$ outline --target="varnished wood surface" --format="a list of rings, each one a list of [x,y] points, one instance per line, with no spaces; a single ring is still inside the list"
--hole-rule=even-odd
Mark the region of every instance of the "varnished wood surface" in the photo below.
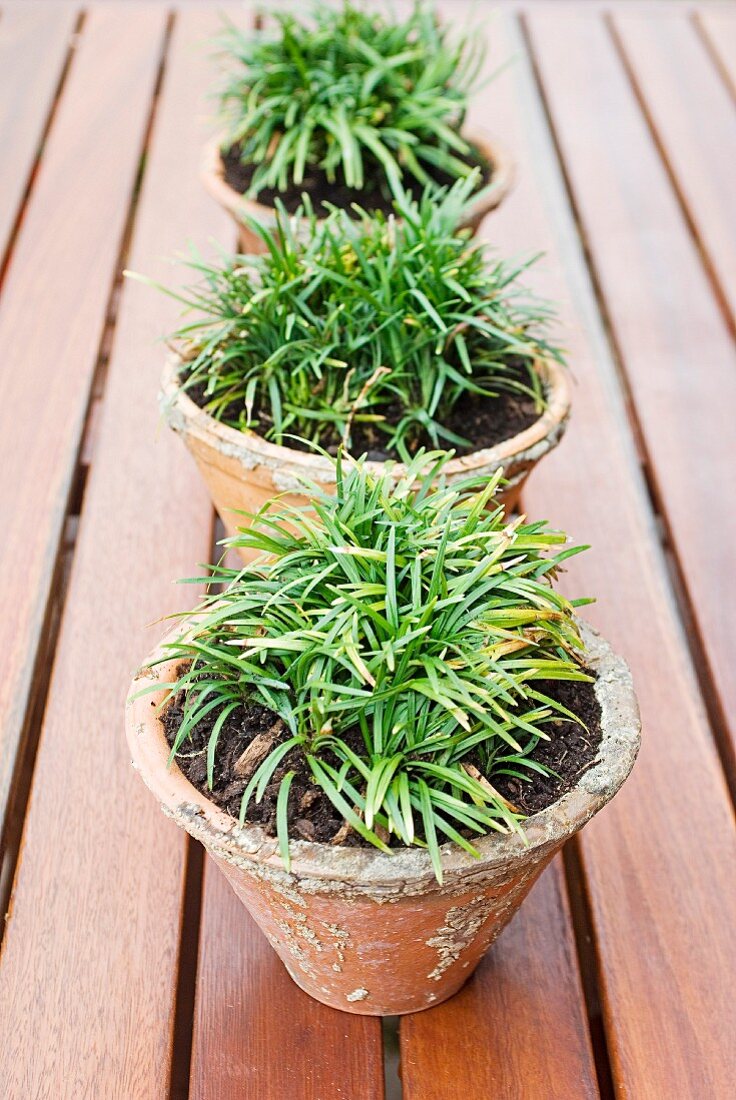
[[[349,1015],[315,1002],[294,985],[285,968],[213,862],[206,860],[193,1049],[191,1100],[258,1100],[262,1097],[283,1097],[292,1100],[384,1100],[381,1024],[378,1018]]]
[[[121,9],[100,8],[91,13],[50,135],[0,299],[1,376],[3,397],[0,407],[0,513],[1,520],[0,561],[5,611],[0,620],[0,650],[3,654],[3,674],[0,680],[0,824],[4,812],[31,687],[36,647],[43,641],[44,621],[88,399],[129,200],[137,171],[166,22],[161,10],[140,10],[140,23],[133,25]]]
[[[448,1097],[491,1097],[509,1100],[526,1097],[565,1097],[569,1100],[590,1100],[599,1096],[571,930],[560,857],[537,882],[519,913],[461,992],[437,1008],[405,1018],[400,1025],[402,1078],[406,1100],[444,1100]]]
[[[736,204],[734,200],[734,167],[736,163],[736,114],[730,89],[714,63],[707,42],[684,12],[656,18],[623,10],[613,16],[612,24],[619,49],[630,71],[634,87],[682,203],[705,264],[722,298],[732,328],[736,323]],[[732,45],[736,50],[736,8],[730,14]]]
[[[496,21],[497,50],[521,57],[514,71],[485,93],[474,108],[478,122],[492,113],[500,132],[510,135],[520,174],[515,192],[483,229],[486,238],[504,250],[530,255],[541,248],[548,253],[527,278],[539,293],[561,302],[561,321],[575,379],[573,416],[567,439],[533,476],[524,495],[523,507],[532,515],[549,515],[578,541],[591,541],[592,550],[571,562],[566,587],[571,594],[597,593],[599,604],[584,611],[631,661],[644,718],[644,746],[633,776],[612,805],[583,833],[582,850],[592,899],[601,988],[605,992],[609,1049],[622,1093],[633,1096],[696,1095],[700,1074],[710,1074],[716,1096],[732,1071],[727,1035],[734,1021],[727,988],[717,976],[734,956],[733,917],[724,922],[708,901],[733,871],[735,853],[730,804],[672,601],[635,460],[633,441],[608,347],[531,69],[523,62],[525,45],[513,24]],[[694,784],[716,813],[727,850],[705,852],[669,791],[684,783]],[[704,990],[712,985],[721,1007],[716,1036],[692,1028],[691,1019],[710,1014]],[[692,927],[710,927],[701,949],[691,943]],[[693,955],[711,976],[706,986],[692,970]],[[653,831],[649,829],[651,798],[658,807]],[[724,902],[730,909],[735,899],[727,889]],[[675,910],[669,901],[673,891],[680,900]],[[432,1064],[427,1065],[427,1081],[433,1078]],[[631,950],[638,938],[643,950]]]
[[[731,654],[732,623],[736,612],[736,586],[724,583],[736,559],[736,511],[727,505],[733,485],[734,420],[730,409],[736,406],[736,349],[699,253],[698,242],[689,232],[676,197],[604,24],[574,17],[554,19],[535,15],[530,19],[542,77],[573,192],[627,382],[632,394],[654,485],[691,601],[694,621],[720,701],[731,774],[736,785],[736,671]],[[725,222],[711,232],[724,240],[718,256],[734,253],[736,221],[733,199],[733,166],[728,164],[729,147],[736,152],[736,119],[730,132],[704,92],[701,100],[703,133],[723,123],[722,160],[715,157],[715,140],[691,148],[692,166],[685,174],[679,123],[669,132],[672,162],[690,188],[697,173],[706,171],[712,184],[703,190],[700,223],[710,225],[720,207]],[[690,93],[698,87],[698,67],[685,65]],[[702,48],[690,24],[683,28],[698,49]],[[643,51],[637,46],[638,71],[643,72]],[[666,109],[683,119],[675,100]],[[729,212],[725,194],[730,189],[732,199]],[[683,55],[682,35],[674,36]],[[720,108],[734,108],[717,97]],[[654,46],[646,55],[657,60]],[[564,57],[565,76],[559,72]]]
[[[642,709],[644,743],[634,774],[611,806],[582,834],[581,851],[592,912],[612,1068],[621,1093],[634,1097],[725,1095],[733,1072],[733,1007],[723,973],[732,967],[736,945],[736,893],[725,884],[736,881],[736,847],[731,806],[712,735],[697,688],[685,638],[673,606],[673,595],[633,462],[633,445],[616,390],[616,372],[583,270],[579,243],[572,241],[570,212],[552,199],[553,169],[540,163],[536,173],[540,205],[552,210],[564,271],[549,265],[541,289],[554,294],[565,277],[575,311],[563,313],[578,382],[570,438],[531,484],[524,503],[531,512],[553,515],[577,537],[591,542],[594,548],[571,565],[566,588],[598,595],[598,604],[587,612],[630,660]],[[565,45],[544,68],[544,84],[554,113],[553,88],[570,87],[579,117],[601,106],[580,70],[592,43],[581,44],[573,23],[536,14],[530,18],[534,56],[540,65],[550,42]],[[647,241],[647,222],[626,228],[617,221],[617,206],[599,207],[597,224],[610,242],[609,252],[630,247],[631,237]],[[682,805],[678,790],[696,792],[696,804],[724,844],[707,844]],[[593,135],[581,123],[564,152],[568,173],[574,154],[592,164],[595,155],[584,142]],[[646,333],[647,300],[628,298],[629,309]],[[624,312],[620,296],[627,288],[607,285],[606,309]],[[615,171],[607,159],[605,180],[589,180],[599,196]],[[638,381],[655,370],[652,358],[638,360]],[[642,177],[642,204],[657,181]],[[655,254],[663,241],[655,237],[645,255]],[[602,133],[615,108],[597,123]],[[592,248],[592,222],[585,239]],[[659,423],[664,425],[667,412],[663,405]],[[707,1028],[693,1023],[708,1019]]]
[[[171,1070],[173,1013],[178,974],[178,946],[186,837],[167,822],[131,768],[123,731],[123,707],[132,674],[161,631],[145,626],[193,598],[190,590],[175,589],[171,579],[189,574],[210,556],[212,510],[176,439],[161,431],[155,397],[162,362],[161,327],[174,324],[177,308],[151,288],[129,282],[123,292],[96,451],[85,499],[67,603],[39,750],[15,888],[0,959],[0,1093],[8,1100],[76,1100],[80,1098],[144,1100],[167,1096]],[[132,269],[169,281],[182,276],[166,262],[192,233],[204,246],[212,235],[229,242],[230,225],[202,191],[197,174],[209,66],[198,45],[216,26],[213,17],[186,13],[175,26],[149,151],[130,262]],[[110,67],[115,43],[142,54],[144,36],[156,54],[164,15],[159,8],[132,17],[121,8],[110,14],[99,8],[110,36],[96,51]],[[131,111],[131,90],[118,108]]]
[[[72,34],[78,17],[74,8],[63,5],[51,10],[30,0],[22,7],[16,6],[4,12],[0,40],[0,207],[0,271],[21,206],[43,135],[55,101],[55,94],[72,41]]]
[[[212,509],[182,446],[160,426],[155,400],[163,350],[156,340],[174,324],[177,306],[137,283],[112,294],[126,222],[133,227],[127,266],[170,283],[185,276],[165,260],[188,246],[232,245],[233,230],[198,179],[201,143],[212,127],[210,47],[218,8],[156,4],[90,4],[68,56],[75,5],[9,2],[0,15],[0,253],[12,242],[0,303],[0,489],[4,614],[0,624],[0,809],[13,785],[20,743],[35,766],[0,958],[0,1096],[15,1100],[40,1097],[382,1100],[381,1022],[328,1011],[298,991],[213,866],[188,881],[185,945],[181,945],[187,845],[130,771],[121,730],[128,677],[161,630],[145,625],[193,597],[170,583],[211,556]],[[523,504],[530,516],[545,515],[593,550],[570,563],[565,589],[599,597],[585,613],[630,660],[642,704],[645,742],[634,775],[613,804],[582,833],[576,860],[550,867],[465,991],[444,1006],[402,1020],[400,1030],[404,1093],[410,1100],[622,1096],[647,1099],[730,1096],[735,1077],[731,980],[736,964],[736,843],[727,789],[735,684],[728,646],[733,597],[734,350],[733,148],[736,113],[736,19],[724,6],[614,4],[612,19],[596,4],[530,4],[489,23],[493,65],[513,54],[513,67],[474,99],[471,118],[509,146],[517,162],[517,188],[482,231],[507,254],[548,253],[527,279],[541,293],[560,302],[560,324],[576,383],[569,435],[529,481]],[[71,575],[58,637],[47,630],[51,603],[58,603],[59,549],[68,547]],[[38,746],[28,700],[40,715],[50,657],[54,667]],[[134,178],[142,165],[142,195],[131,208]],[[567,886],[577,899],[573,926]]]

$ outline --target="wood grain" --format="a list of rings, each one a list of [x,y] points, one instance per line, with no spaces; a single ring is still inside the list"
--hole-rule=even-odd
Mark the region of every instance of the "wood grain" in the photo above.
[[[582,834],[581,849],[591,906],[608,1039],[616,1086],[621,1095],[656,1100],[664,1096],[728,1096],[734,1075],[734,1007],[724,975],[733,971],[736,951],[736,837],[724,779],[698,691],[637,464],[622,395],[532,75],[523,63],[516,63],[516,91],[511,103],[494,87],[493,104],[500,130],[512,139],[519,161],[519,183],[515,194],[486,226],[496,245],[520,253],[546,248],[550,253],[530,278],[537,291],[560,301],[563,335],[576,379],[571,427],[564,443],[530,478],[524,506],[533,516],[546,515],[594,548],[570,563],[567,591],[598,596],[598,604],[584,613],[630,661],[643,713],[643,747],[632,776],[614,802]],[[541,14],[531,16],[532,39],[556,122],[562,97],[576,108],[576,128],[569,127],[563,149],[567,170],[587,164],[586,202],[610,191],[610,178],[623,171],[621,160],[601,159],[600,142],[585,119],[595,116],[597,129],[609,134],[618,75],[593,48],[597,42],[610,47],[603,24],[585,15]],[[626,252],[630,234],[618,203],[599,208],[597,220],[586,223],[588,245],[596,232]],[[618,312],[630,325],[636,320],[643,343],[649,339],[648,302],[629,298]],[[644,270],[668,244],[661,234],[639,221]],[[643,207],[656,180],[643,177],[625,207],[629,213]],[[651,358],[639,363],[639,374],[651,378]],[[629,146],[626,168],[645,151]],[[670,266],[661,279],[676,281],[680,274]],[[644,121],[629,117],[633,138]],[[520,38],[513,34],[509,46],[522,49]]]
[[[381,1020],[340,1013],[311,999],[293,983],[267,941],[210,860],[205,865],[196,1004],[192,1052],[191,1100],[263,1100],[268,1097],[296,1100],[382,1100],[384,1092]],[[252,12],[250,5],[239,7],[238,22],[242,26]],[[229,565],[238,566],[238,556],[230,552]]]
[[[92,465],[39,751],[14,896],[0,963],[0,1091],[6,1100],[78,1100],[160,1099],[168,1094],[186,837],[163,818],[155,802],[131,768],[123,734],[123,707],[131,675],[164,629],[145,626],[193,597],[190,589],[175,589],[172,579],[191,575],[209,555],[213,511],[179,441],[161,428],[156,400],[163,350],[157,339],[174,325],[178,307],[151,288],[129,282],[124,288],[94,460]],[[219,25],[216,13],[183,15],[174,29],[135,228],[130,267],[171,284],[185,274],[164,260],[183,248],[191,236],[205,249],[212,235],[229,242],[230,226],[200,186],[198,169],[211,72],[207,51],[201,45]],[[94,9],[89,21],[102,20],[109,33],[102,55],[112,95],[116,44],[129,55],[125,70],[139,82],[141,58],[153,49],[166,12]],[[124,87],[117,105],[130,113],[137,90]]]
[[[561,1097],[573,1100],[599,1096],[587,1032],[582,992],[575,978],[576,965],[561,861],[558,857],[541,878],[506,931],[459,994],[435,1009],[403,1018],[400,1023],[402,1085],[406,1100],[445,1100],[449,1097],[492,1097],[496,1100],[526,1100]]]
[[[54,103],[54,98],[70,43],[77,16],[73,6],[61,5],[53,8],[30,1],[22,7],[11,7],[4,12],[0,24],[0,189],[0,271],[9,239],[17,218],[18,209],[25,192],[43,133]]]
[[[90,477],[0,969],[0,1091],[4,1099],[163,1097],[169,1093],[185,845],[128,768],[120,721],[128,677],[157,634],[142,625],[186,600],[169,583],[208,556],[211,509],[182,448],[160,428],[154,402],[162,350],[153,342],[172,325],[176,308],[145,287],[125,288],[107,388],[99,413]],[[581,845],[616,1094],[643,1100],[730,1095],[734,1078],[734,1012],[727,980],[736,959],[736,850],[730,806],[640,474],[621,387],[517,23],[502,19],[491,24],[497,60],[515,52],[516,67],[476,99],[472,116],[513,148],[520,168],[516,192],[486,223],[485,234],[506,253],[550,251],[528,281],[561,302],[564,337],[578,382],[572,425],[563,444],[533,476],[524,499],[531,515],[544,514],[595,548],[571,564],[567,590],[598,593],[600,603],[585,612],[631,660],[642,704],[646,741],[634,775],[612,806],[584,831]],[[7,789],[23,719],[119,241],[145,121],[166,10],[92,6],[47,145],[0,304],[4,398],[0,411],[3,600],[0,795]],[[733,537],[722,496],[703,482],[702,468],[724,487],[717,441],[692,383],[699,372],[727,387],[718,312],[671,189],[594,3],[579,15],[533,16],[532,41],[587,238],[691,595],[701,590],[708,637],[724,638],[730,561],[704,557],[708,533]],[[450,1003],[401,1024],[405,1089],[411,1100],[466,1094],[534,1100],[596,1095],[567,907],[558,864],[546,874],[466,990]],[[291,984],[225,883],[208,868],[205,878],[192,1096],[380,1099],[382,1088],[376,1021],[352,1019],[312,1004]],[[160,259],[213,234],[230,243],[231,229],[196,179],[211,68],[201,43],[217,26],[216,13],[177,15],[129,266],[170,283],[181,277]],[[44,72],[28,72],[27,86],[47,91],[11,131],[26,149],[10,173],[11,214],[22,191],[61,61],[38,24]],[[703,11],[698,18],[724,78],[736,90],[733,13]],[[706,466],[685,470],[671,440],[705,454]],[[676,387],[693,403],[699,438],[689,415],[671,410]],[[672,469],[686,479],[687,497],[674,494]],[[710,181],[710,219],[724,197]],[[693,134],[701,150],[716,150],[710,134]],[[667,148],[685,132],[668,119]],[[673,158],[669,166],[682,182],[687,167]],[[11,1],[0,23],[25,10]],[[722,690],[727,672],[710,665]]]
[[[736,115],[733,100],[692,21],[683,14],[663,13],[649,17],[639,13],[616,12],[612,20],[617,39],[675,185],[724,302],[732,326],[736,326],[736,203],[734,199],[734,172],[736,164]]]
[[[402,1019],[400,1026],[402,1077],[407,1100],[433,1100],[452,1095],[539,1098],[552,1096],[591,1097],[598,1093],[570,918],[564,895],[561,864],[558,859],[524,903],[509,929],[500,937],[467,987],[456,997],[438,1008]],[[510,138],[497,106],[498,86],[491,96],[478,102],[475,120],[505,144]],[[502,95],[509,115],[513,113],[513,92],[506,79]],[[498,65],[505,55],[497,47],[488,59],[491,67]],[[492,234],[499,212],[490,215],[485,224]],[[445,6],[446,17],[457,13],[457,5]],[[548,1026],[551,1015],[555,1020],[554,1033]]]
[[[0,377],[3,397],[0,407],[0,563],[4,612],[0,620],[0,651],[3,655],[3,675],[0,679],[0,826],[4,813],[31,688],[36,650],[43,639],[44,621],[97,355],[129,201],[140,156],[165,25],[165,11],[139,8],[134,22],[124,8],[101,7],[89,15],[47,145],[0,299]]]
[[[736,666],[732,657],[732,627],[736,613],[736,586],[723,583],[736,562],[736,510],[722,505],[730,498],[735,457],[733,411],[736,406],[736,351],[695,246],[610,38],[600,22],[575,18],[552,22],[541,16],[532,21],[541,71],[570,180],[641,427],[652,479],[684,577],[697,631],[720,701],[727,761],[736,791]],[[702,192],[705,206],[712,191]]]
[[[206,860],[193,1055],[191,1100],[262,1100],[266,1098],[296,1100],[383,1100],[383,1058],[380,1020],[365,1016],[351,1016],[317,1003],[296,987],[267,941],[212,861]]]

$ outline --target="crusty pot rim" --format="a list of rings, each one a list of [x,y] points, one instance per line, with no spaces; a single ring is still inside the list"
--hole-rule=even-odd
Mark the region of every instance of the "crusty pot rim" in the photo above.
[[[594,762],[569,792],[549,807],[530,817],[524,822],[524,836],[490,833],[474,841],[481,858],[474,858],[449,841],[441,847],[445,884],[455,883],[497,865],[506,865],[516,857],[524,863],[536,849],[556,848],[580,828],[614,796],[632,769],[640,743],[640,718],[631,676],[625,661],[615,653],[601,635],[579,619],[588,666],[596,675],[595,690],[601,709],[602,740]],[[182,632],[180,625],[159,644],[134,679],[126,709],[126,732],[133,764],[168,815],[220,857],[238,864],[268,865],[271,870],[284,872],[276,841],[258,825],[239,826],[235,819],[218,807],[188,781],[175,763],[168,767],[169,749],[158,707],[165,700],[168,677],[175,675],[175,659],[152,668],[147,665],[165,655],[165,645]],[[419,848],[398,848],[389,856],[376,849],[340,846],[297,840],[290,840],[291,876],[324,882],[347,882],[367,888],[398,888],[424,881],[429,886],[435,877],[427,851]],[[161,689],[141,696],[140,691],[161,684]]]
[[[238,430],[220,422],[195,403],[180,383],[178,377],[183,360],[178,354],[167,357],[161,384],[162,410],[171,428],[184,434],[189,434],[204,444],[241,463],[246,471],[261,463],[279,469],[282,477],[304,477],[320,483],[334,482],[334,464],[324,455],[301,451],[269,441],[252,430]],[[445,476],[453,479],[466,475],[489,473],[504,465],[538,460],[555,446],[564,430],[570,411],[570,386],[566,369],[553,359],[537,359],[535,366],[545,385],[547,404],[538,419],[526,429],[493,446],[452,458],[444,467]],[[386,463],[379,461],[366,461],[366,468],[376,476],[385,471]],[[391,462],[392,475],[398,480],[406,473],[406,465],[399,462]]]
[[[490,184],[479,192],[477,198],[471,198],[462,225],[466,226],[477,222],[488,212],[498,206],[510,189],[514,178],[514,170],[512,158],[504,146],[475,126],[471,131],[463,134],[464,140],[477,149],[492,167]],[[238,220],[243,213],[248,213],[263,224],[270,225],[275,222],[275,209],[255,199],[248,199],[227,183],[221,154],[225,143],[225,137],[221,132],[205,144],[201,172],[203,182],[211,195]]]

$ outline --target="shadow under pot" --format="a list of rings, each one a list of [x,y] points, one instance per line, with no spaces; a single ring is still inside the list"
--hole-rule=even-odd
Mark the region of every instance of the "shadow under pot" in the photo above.
[[[223,138],[219,136],[206,145],[202,165],[202,179],[207,190],[213,197],[233,218],[238,228],[240,252],[250,254],[262,254],[265,250],[264,242],[244,222],[245,217],[253,218],[268,230],[276,226],[276,213],[275,208],[255,199],[249,199],[228,181],[228,173],[223,157]],[[474,235],[485,216],[499,205],[511,188],[514,176],[513,162],[503,146],[483,135],[464,135],[468,144],[475,150],[481,163],[488,166],[486,176],[476,198],[470,200],[465,218],[458,224],[458,229],[469,228]],[[369,197],[365,196],[365,204],[370,209]]]
[[[394,1015],[419,1011],[441,1003],[459,990],[512,917],[556,851],[612,799],[631,771],[640,743],[640,718],[629,669],[603,638],[582,622],[581,631],[600,709],[601,738],[594,761],[564,796],[524,821],[524,835],[491,833],[476,840],[477,859],[450,842],[442,846],[443,884],[435,879],[429,854],[421,848],[397,848],[390,856],[376,849],[290,840],[291,870],[284,870],[276,840],[258,826],[239,823],[187,780],[175,763],[168,767],[169,747],[159,706],[166,700],[166,682],[175,677],[174,661],[141,671],[132,684],[131,696],[149,687],[154,690],[127,704],[126,731],[134,766],[167,815],[204,845],[276,951],[295,982],[315,999],[343,1011],[368,1015]],[[160,648],[149,659],[159,659],[165,651]]]
[[[327,491],[334,485],[335,473],[333,462],[319,455],[270,442],[251,430],[239,430],[223,424],[194,402],[181,384],[182,358],[173,355],[167,362],[162,379],[161,402],[163,415],[171,428],[180,435],[194,458],[228,534],[234,535],[246,520],[236,513],[256,513],[278,495],[285,504],[302,506],[309,501],[302,480],[307,479]],[[565,368],[551,360],[538,360],[536,367],[544,386],[546,407],[537,420],[524,430],[499,443],[453,459],[444,467],[443,474],[449,483],[472,476],[491,478],[501,467],[506,484],[497,498],[510,512],[517,505],[523,485],[536,463],[557,445],[565,430],[570,408],[570,392]],[[392,462],[392,475],[397,481],[405,474],[405,465]],[[382,471],[383,463],[368,461],[365,466],[377,474]],[[253,555],[241,550],[245,561]]]

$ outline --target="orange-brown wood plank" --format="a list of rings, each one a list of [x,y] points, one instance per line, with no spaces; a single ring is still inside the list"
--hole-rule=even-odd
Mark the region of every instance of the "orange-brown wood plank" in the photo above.
[[[546,515],[594,548],[570,563],[567,591],[597,595],[599,603],[584,612],[630,660],[642,709],[644,745],[631,778],[613,803],[580,836],[598,958],[604,1014],[615,1085],[621,1095],[645,1099],[730,1095],[735,1072],[733,1000],[724,974],[732,973],[736,960],[736,836],[726,787],[674,603],[640,477],[616,374],[533,84],[521,65],[517,110],[504,116],[500,132],[514,140],[520,167],[518,191],[487,226],[487,234],[507,250],[549,249],[550,255],[531,278],[538,291],[561,301],[564,333],[577,383],[568,438],[531,478],[524,505],[532,515]],[[634,144],[640,124],[617,94],[622,76],[610,61],[607,31],[595,16],[531,15],[532,39],[556,122],[561,122],[560,104],[576,105],[576,127],[567,127],[563,150],[567,172],[600,169],[575,190],[584,215],[595,198],[607,195],[611,201],[584,222],[588,246],[606,236],[612,250],[630,248],[630,216],[649,204],[648,188],[657,188],[657,178],[642,177],[624,204],[611,196],[609,181],[647,151]],[[640,250],[630,276],[637,281],[637,265],[648,271],[668,244],[660,222],[651,228],[645,220],[635,227]],[[637,324],[641,346],[655,354],[647,293],[619,303],[617,316],[628,325]],[[626,115],[630,146],[615,162],[602,150],[600,134],[609,133],[619,110]],[[662,265],[662,283],[683,278],[678,270]],[[680,368],[666,391],[687,381]],[[651,359],[643,359],[638,374],[650,372]],[[696,290],[702,275],[687,268]],[[705,318],[712,317],[713,303],[703,307]],[[663,393],[662,420],[670,413]],[[485,98],[490,112],[494,94],[490,89]],[[711,364],[704,345],[702,362]],[[583,120],[595,117],[595,130]]]
[[[61,4],[52,8],[29,1],[26,5],[7,8],[0,17],[0,177],[0,269],[7,246],[52,107],[77,16],[74,7]]]
[[[696,23],[702,34],[705,43],[711,51],[715,62],[719,68],[724,81],[736,98],[736,12],[730,8],[707,5],[697,9],[694,16]]]
[[[574,977],[576,968],[561,860],[556,860],[535,886],[517,916],[458,995],[434,1009],[403,1018],[400,1023],[402,1085],[406,1100],[447,1100],[452,1097],[539,1100],[556,1097],[577,1100],[599,1096],[586,1029],[582,993]]]
[[[523,501],[531,516],[546,516],[594,549],[571,562],[566,587],[572,594],[597,594],[600,603],[584,612],[630,660],[642,706],[645,742],[634,773],[615,801],[582,833],[581,850],[591,906],[609,1050],[617,1094],[649,1100],[672,1096],[728,1095],[733,1073],[733,1010],[723,974],[732,971],[736,954],[734,897],[728,886],[736,872],[736,845],[727,793],[669,588],[613,364],[531,70],[524,58],[524,43],[513,22],[500,19],[490,27],[497,58],[515,54],[516,65],[476,99],[470,118],[510,145],[519,168],[515,191],[485,223],[482,234],[506,254],[550,253],[526,278],[535,289],[560,303],[562,331],[576,379],[572,420],[565,440],[532,476]],[[418,1046],[418,1032],[433,1032],[432,1013],[418,1015],[405,1033],[404,1057],[417,1097],[432,1087],[435,1065],[429,1042]],[[504,940],[521,931],[515,922],[493,948],[486,966],[508,949]],[[688,812],[693,791],[702,802],[702,825]],[[545,1014],[529,1037],[530,1065],[535,1032],[557,1025]],[[524,1097],[564,1095],[538,1083]],[[706,823],[720,839],[717,846],[703,841]],[[535,969],[527,975],[529,995],[533,997]]]
[[[616,10],[612,19],[616,37],[677,189],[724,302],[732,324],[736,324],[736,203],[734,199],[736,168],[736,112],[731,94],[692,20],[683,13],[662,12],[646,14]]]
[[[207,859],[205,869],[191,1091],[192,1100],[267,1100],[382,1100],[384,1094],[381,1025],[377,1018],[347,1015],[317,1003],[294,985],[279,959],[215,865]]]
[[[566,903],[561,862],[557,860],[536,886],[507,931],[500,937],[465,990],[443,1006],[400,1020],[401,1063],[406,1100],[432,1100],[452,1096],[491,1096],[501,1098],[592,1097],[598,1093],[570,916]],[[513,141],[512,124],[516,125],[514,87],[508,74],[475,104],[474,121],[500,140]],[[496,67],[507,55],[497,41],[497,22],[493,22],[490,67]],[[447,16],[467,14],[467,9],[454,3],[445,7]],[[487,231],[493,238],[497,213],[486,221]],[[516,207],[517,216],[523,216],[527,200],[524,195]],[[548,1024],[551,1018],[556,1022],[553,1031]]]
[[[693,610],[693,618],[721,706],[724,745],[731,777],[736,786],[736,663],[733,659],[733,623],[736,618],[736,586],[729,582],[736,559],[736,509],[725,507],[733,488],[736,387],[736,349],[693,240],[612,41],[602,22],[583,17],[549,19],[542,14],[531,21],[541,74],[570,181],[634,403],[649,461],[652,481],[663,510]],[[728,219],[734,227],[732,193],[729,202],[724,189],[723,202],[732,209]],[[693,77],[692,93],[697,96],[698,80]],[[714,193],[703,188],[703,203]],[[708,126],[708,110],[704,110],[703,127]]]
[[[380,1019],[337,1012],[311,999],[295,985],[256,924],[251,919],[213,863],[205,862],[192,1059],[191,1100],[259,1100],[283,1098],[290,1100],[382,1100],[384,1093],[383,1049]],[[237,24],[245,25],[252,11],[251,5],[239,6]]]
[[[35,653],[43,640],[46,609],[109,295],[140,155],[163,40],[165,10],[139,8],[134,22],[127,8],[102,6],[89,14],[46,147],[0,298],[0,375],[3,397],[0,407],[0,569],[5,593],[0,628],[3,674],[0,680],[0,823],[1,827],[32,683]]]
[[[175,324],[178,307],[151,288],[129,282],[124,286],[96,449],[85,500],[0,966],[0,1092],[5,1100],[78,1100],[82,1097],[157,1100],[168,1096],[186,838],[166,819],[131,768],[123,731],[123,707],[132,674],[163,629],[146,625],[193,597],[171,581],[195,573],[196,563],[209,557],[212,511],[204,491],[179,441],[161,427],[156,398],[164,350],[157,340]],[[194,237],[204,248],[212,236],[228,241],[231,227],[201,186],[198,173],[211,70],[202,43],[217,29],[216,13],[187,13],[174,26],[137,217],[129,266],[170,284],[185,274],[165,261]],[[96,50],[101,65],[96,90],[104,101],[113,94],[115,71],[125,67],[131,83],[117,91],[121,113],[133,111],[149,50],[155,52],[165,10],[126,5],[122,18],[104,6],[91,11],[89,33],[97,25],[108,30]],[[128,53],[126,66],[117,58],[117,48]],[[124,139],[135,148],[137,132]],[[104,140],[103,125],[91,131]]]

